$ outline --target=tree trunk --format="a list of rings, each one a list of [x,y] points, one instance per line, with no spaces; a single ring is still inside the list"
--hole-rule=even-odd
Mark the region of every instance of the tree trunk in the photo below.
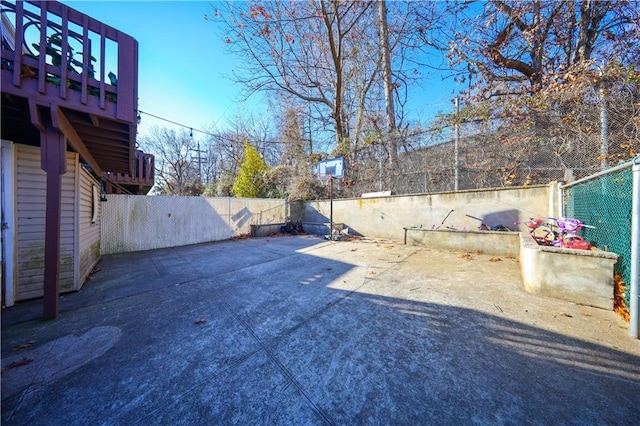
[[[385,109],[387,125],[387,130],[389,141],[389,165],[391,168],[396,166],[398,161],[397,152],[397,138],[393,92],[393,87],[391,67],[391,54],[389,46],[386,0],[378,0],[378,5],[380,32],[380,40],[383,74],[385,93]]]
[[[334,19],[336,20],[337,32],[337,38],[333,32],[333,25],[326,7],[324,1],[321,1],[321,7],[323,19],[326,28],[331,55],[335,72],[334,89],[333,119],[335,123],[336,141],[339,152],[348,152],[348,149],[345,150],[346,137],[345,132],[345,124],[343,114],[343,84],[342,51],[342,36],[340,28],[340,15],[336,12]],[[335,10],[337,10],[337,6],[334,6]]]
[[[609,6],[607,2],[592,0],[582,0],[580,10],[580,27],[575,59],[575,63],[590,60],[595,41],[599,33],[599,27],[600,23],[607,13]]]
[[[542,19],[541,15],[540,2],[537,0],[533,2],[533,28],[534,38],[531,51],[532,65],[534,72],[533,76],[530,78],[533,90],[535,92],[539,91],[542,86],[543,62],[544,44],[542,26]]]

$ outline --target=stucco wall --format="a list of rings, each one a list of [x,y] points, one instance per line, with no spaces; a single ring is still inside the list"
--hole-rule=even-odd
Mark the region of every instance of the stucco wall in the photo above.
[[[514,226],[514,222],[525,221],[530,217],[537,217],[557,214],[556,184],[541,186],[492,189],[416,195],[333,200],[333,222],[342,223],[349,228],[350,233],[372,237],[392,239],[402,241],[404,236],[404,227],[442,228],[451,227],[458,230],[475,230],[482,223],[465,215],[469,215],[482,219],[488,226],[503,225],[515,230],[525,229]],[[330,222],[330,201],[324,200],[305,203],[301,221],[315,223]]]
[[[222,240],[249,233],[251,224],[286,222],[288,207],[285,200],[271,199],[242,199],[225,197],[219,198],[168,196],[107,195],[107,201],[102,206],[102,229],[101,254],[109,254],[163,248]]]

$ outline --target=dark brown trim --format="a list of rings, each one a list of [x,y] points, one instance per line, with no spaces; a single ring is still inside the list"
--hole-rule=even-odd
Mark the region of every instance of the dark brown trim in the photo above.
[[[58,317],[59,291],[59,283],[61,211],[62,187],[62,180],[61,175],[67,172],[66,155],[66,139],[65,135],[57,131],[54,124],[59,118],[55,118],[55,112],[49,106],[36,104],[33,100],[29,104],[32,122],[40,131],[41,157],[41,167],[46,173],[46,201],[44,263],[43,314],[43,319],[52,319]]]
[[[53,127],[57,129],[66,136],[71,146],[78,152],[85,162],[89,162],[93,170],[100,176],[103,174],[102,168],[100,166],[86,146],[59,106],[54,106],[52,110],[52,121]]]
[[[61,175],[66,172],[66,143],[64,135],[53,131],[42,134],[41,144],[46,147],[46,157],[44,161],[46,165],[46,211],[45,234],[44,271],[43,308],[43,319],[53,319],[58,316],[59,308],[59,276],[60,254],[60,228],[62,188],[61,183],[62,179]]]

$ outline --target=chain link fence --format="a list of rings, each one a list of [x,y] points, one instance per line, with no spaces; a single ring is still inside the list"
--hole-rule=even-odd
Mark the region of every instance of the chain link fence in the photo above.
[[[620,310],[623,316],[627,316],[630,303],[632,212],[632,198],[633,188],[632,161],[586,180],[562,187],[564,215],[578,219],[595,228],[583,228],[584,239],[602,250],[614,252],[620,256],[615,266],[615,297],[615,308]]]
[[[605,94],[592,88],[576,98],[551,105],[545,110],[537,109],[529,116],[516,120],[499,117],[469,120],[461,124],[457,130],[450,127],[406,137],[401,145],[397,165],[389,169],[386,152],[378,145],[361,152],[347,166],[349,175],[342,186],[340,196],[357,197],[366,192],[389,191],[395,194],[430,193],[459,190],[545,184],[551,181],[571,182],[615,166],[632,158],[640,151],[640,94],[637,89],[624,86]]]

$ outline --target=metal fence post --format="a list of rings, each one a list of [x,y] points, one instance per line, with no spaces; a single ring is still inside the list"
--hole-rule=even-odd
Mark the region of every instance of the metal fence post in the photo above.
[[[600,87],[600,103],[601,101],[600,110],[601,139],[601,150],[600,154],[601,158],[601,170],[605,170],[608,166],[607,162],[607,158],[609,150],[608,143],[609,136],[608,127],[609,127],[608,120],[608,109],[607,102],[604,88]]]
[[[454,190],[457,191],[459,190],[459,150],[460,128],[460,100],[458,95],[455,99],[456,117],[455,128],[454,151]]]
[[[637,156],[634,161],[632,169],[633,180],[632,199],[632,216],[631,255],[630,288],[630,325],[629,330],[632,337],[637,339],[640,326],[640,315],[639,311],[640,305],[639,283],[640,279],[639,263],[640,263],[640,185],[640,156]]]

